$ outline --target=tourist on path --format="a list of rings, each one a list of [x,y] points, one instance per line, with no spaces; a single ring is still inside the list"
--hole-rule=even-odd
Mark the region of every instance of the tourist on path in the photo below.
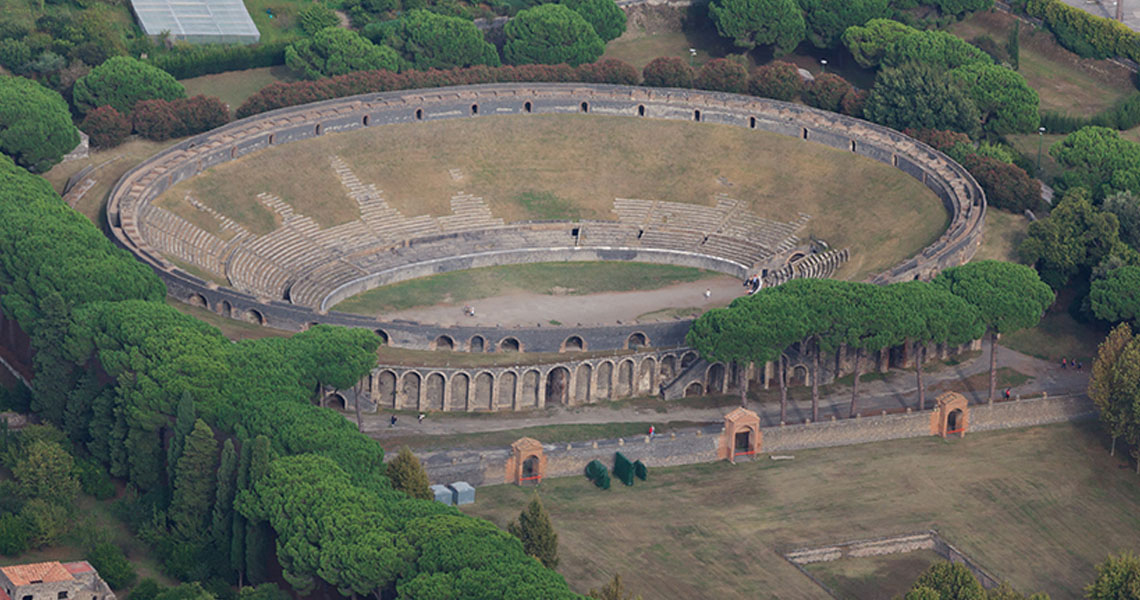
[[[425,414],[421,412],[418,416],[418,424],[422,424],[425,418]]]
[[[394,427],[396,424],[397,420],[397,416],[393,414],[390,418],[390,427]]]

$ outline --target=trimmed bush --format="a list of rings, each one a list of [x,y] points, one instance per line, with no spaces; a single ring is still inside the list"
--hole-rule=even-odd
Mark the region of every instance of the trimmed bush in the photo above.
[[[637,85],[640,79],[639,75],[634,67],[623,61],[612,59],[605,59],[597,62],[580,65],[577,70],[580,81],[591,83],[604,83],[626,85]]]
[[[634,469],[632,463],[622,453],[618,452],[615,455],[615,461],[613,470],[613,474],[627,486],[632,486],[634,482]]]
[[[746,91],[748,86],[748,74],[746,69],[737,62],[726,59],[714,59],[702,66],[694,81],[694,87],[699,89],[735,93],[742,93]]]
[[[1088,43],[1094,51],[1105,56],[1119,56],[1140,62],[1140,34],[1119,22],[1094,15],[1078,8],[1069,6],[1060,0],[1028,0],[1025,11],[1031,16],[1041,18],[1054,33],[1062,31],[1069,44],[1074,44],[1073,37],[1078,36]]]
[[[637,478],[643,481],[647,479],[648,470],[646,465],[640,460],[638,460],[633,463],[634,472]]]
[[[111,106],[102,106],[88,113],[79,128],[89,136],[91,145],[98,148],[109,148],[121,144],[131,132],[131,123],[129,119]]]
[[[301,28],[305,33],[311,36],[328,27],[335,27],[339,25],[339,19],[333,10],[323,4],[315,3],[304,8],[296,15]]]
[[[218,98],[199,95],[183,100],[177,100],[173,102],[175,114],[181,121],[186,136],[207,131],[228,123],[230,119],[228,107]]]
[[[251,45],[178,45],[170,52],[153,55],[148,59],[149,63],[172,75],[177,79],[183,79],[224,72],[281,65],[285,64],[284,49],[295,40],[287,38],[278,41]]]
[[[784,61],[774,61],[756,69],[749,83],[749,94],[785,101],[790,101],[800,94],[804,87],[804,82],[795,65]]]
[[[660,57],[653,60],[644,67],[642,74],[644,85],[658,87],[692,88],[695,75],[694,69],[683,59],[676,57]]]
[[[112,589],[119,590],[133,585],[137,579],[137,574],[121,549],[117,546],[109,542],[103,542],[96,545],[84,557]]]
[[[850,83],[838,75],[831,73],[822,73],[812,81],[807,83],[801,95],[805,103],[811,106],[825,110],[836,112],[840,110],[843,98],[853,89]]]
[[[1021,214],[1025,209],[1036,210],[1041,206],[1041,184],[1020,167],[986,156],[975,154],[965,155],[961,163],[975,178],[984,190],[990,206]]]
[[[610,489],[610,477],[607,469],[601,462],[595,459],[588,464],[585,469],[586,477],[598,487],[604,489]]]
[[[132,115],[133,126],[136,133],[145,138],[156,141],[161,141],[182,135],[182,123],[176,114],[172,103],[162,100],[142,100],[135,105]]]
[[[863,114],[863,110],[869,93],[868,91],[851,88],[843,97],[840,104],[840,112],[847,115],[862,118]]]
[[[76,81],[73,90],[73,101],[77,109],[83,113],[108,104],[123,114],[129,113],[138,101],[149,99],[172,100],[185,97],[185,88],[169,74],[153,66],[129,57],[117,56],[92,69],[88,74]]]

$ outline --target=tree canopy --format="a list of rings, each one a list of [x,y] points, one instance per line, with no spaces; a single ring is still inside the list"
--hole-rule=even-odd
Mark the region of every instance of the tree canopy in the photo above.
[[[373,42],[391,47],[400,55],[400,70],[413,69],[417,70],[442,69],[480,65],[497,66],[501,64],[497,49],[485,40],[482,33],[470,19],[443,15],[425,10],[418,9],[407,12],[398,19],[368,24],[362,32]]]
[[[358,71],[382,69],[392,71],[398,70],[398,55],[392,48],[382,45],[376,45],[353,31],[336,27],[329,27],[319,31],[310,38],[303,38],[285,48],[285,65],[307,79],[317,79]]]
[[[561,0],[561,3],[581,15],[586,21],[592,25],[595,31],[604,42],[608,42],[621,36],[626,30],[627,17],[624,11],[612,0]]]
[[[978,131],[980,122],[979,110],[960,85],[938,69],[924,64],[909,63],[897,68],[885,68],[880,71],[864,107],[864,114],[868,119],[895,129],[936,129],[957,131],[972,134]]]
[[[1018,247],[1019,256],[1026,262],[1035,265],[1042,279],[1054,289],[1060,289],[1079,273],[1087,272],[1112,255],[1126,254],[1130,251],[1119,239],[1119,224],[1114,214],[1098,209],[1092,202],[1087,191],[1082,188],[1073,188],[1066,192],[1055,204],[1048,217],[1031,223],[1026,237]]]
[[[1037,130],[1039,122],[1039,98],[1037,92],[1030,87],[1022,75],[1004,66],[981,62],[973,62],[950,71],[951,78],[961,83],[979,111],[984,130],[1000,135],[1015,133],[1029,133]]]
[[[785,54],[792,51],[804,39],[806,32],[803,12],[794,0],[715,0],[709,4],[709,14],[721,37],[732,39],[736,46],[750,50],[758,46],[774,46],[777,54]]]
[[[116,56],[99,65],[75,82],[72,95],[73,103],[80,112],[85,113],[98,107],[109,105],[124,115],[131,112],[136,102],[150,99],[175,100],[186,96],[185,88],[167,72],[139,60],[123,56]]]
[[[521,11],[504,26],[506,41],[502,51],[506,62],[514,65],[537,64],[555,64],[566,63],[573,66],[596,61],[604,52],[605,43],[588,21],[578,13],[560,4],[545,4]]]
[[[16,163],[35,172],[46,172],[79,144],[80,138],[71,118],[67,105],[59,93],[44,87],[34,81],[20,77],[0,77],[0,151],[12,158]]]
[[[1140,194],[1140,145],[1121,138],[1118,131],[1105,127],[1089,126],[1072,133],[1050,148],[1050,155],[1062,166],[1069,170],[1061,176],[1061,183],[1067,187],[1084,187],[1091,191],[1096,198],[1104,197],[1111,191],[1129,191]]]
[[[912,33],[917,33],[918,30],[892,19],[884,18],[868,20],[864,26],[854,25],[845,30],[842,35],[842,40],[859,65],[865,68],[872,68],[879,65],[886,53],[888,47],[897,40]]]
[[[816,48],[836,48],[843,40],[844,34],[849,28],[865,24],[874,19],[885,19],[892,13],[889,0],[797,0],[803,11],[806,25],[806,37]]]
[[[1135,322],[1140,315],[1140,266],[1125,265],[1112,270],[1103,278],[1093,280],[1089,296],[1092,311],[1097,318],[1114,323],[1125,321]]]
[[[886,46],[881,62],[887,66],[896,67],[909,63],[919,63],[935,69],[948,70],[978,62],[992,64],[993,60],[988,54],[959,37],[947,32],[935,30],[927,31],[915,31],[895,39]]]

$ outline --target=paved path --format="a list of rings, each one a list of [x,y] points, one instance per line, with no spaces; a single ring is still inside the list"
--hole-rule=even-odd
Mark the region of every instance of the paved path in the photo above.
[[[395,428],[388,428],[388,414],[383,411],[373,415],[364,415],[364,430],[377,439],[414,433],[432,436],[516,429],[535,426],[565,424],[590,424],[620,422],[660,422],[672,421],[719,422],[736,404],[718,407],[699,408],[661,401],[646,407],[612,408],[609,403],[567,407],[497,415],[487,413],[438,415],[429,413],[422,425],[409,416],[402,417]],[[998,345],[998,366],[1010,368],[1033,378],[1013,389],[1012,394],[1027,397],[1047,392],[1051,395],[1083,393],[1087,390],[1089,365],[1079,372],[1074,369],[1061,370],[1058,365],[1025,355]],[[861,383],[859,409],[862,414],[876,414],[883,410],[894,411],[907,407],[917,410],[917,387],[913,371],[894,370],[885,380]],[[927,409],[940,390],[954,386],[958,392],[963,381],[971,376],[989,373],[988,345],[979,357],[958,365],[930,365],[924,379],[927,389]],[[850,386],[836,386],[820,398],[820,420],[846,418],[850,401]],[[763,400],[749,402],[748,408],[757,412],[767,425],[776,425],[779,420],[778,389],[765,392]],[[800,400],[789,400],[788,422],[801,422],[810,416],[810,395],[807,388],[797,388],[795,394]],[[975,391],[964,391],[971,403],[985,402],[988,382]],[[345,415],[352,420],[355,416],[350,412]]]
[[[1123,10],[1124,24],[1135,31],[1140,31],[1140,0],[1063,0],[1066,4],[1086,11],[1097,16],[1115,20],[1117,12],[1117,2],[1123,2]]]

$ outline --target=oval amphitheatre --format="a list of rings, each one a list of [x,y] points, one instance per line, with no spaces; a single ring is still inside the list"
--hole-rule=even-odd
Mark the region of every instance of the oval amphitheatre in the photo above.
[[[439,273],[499,265],[573,261],[626,261],[696,267],[744,279],[756,273],[769,285],[799,277],[851,276],[878,283],[930,278],[942,269],[968,261],[980,243],[986,207],[983,193],[971,176],[950,158],[896,131],[853,118],[769,99],[699,91],[584,84],[496,84],[361,95],[273,111],[248,118],[181,142],[132,169],[115,185],[108,202],[108,219],[114,239],[157,270],[174,298],[238,319],[294,331],[319,323],[369,328],[393,346],[423,350],[543,353],[541,364],[479,369],[380,366],[356,389],[333,396],[339,403],[421,410],[509,410],[662,393],[666,398],[726,391],[737,376],[723,365],[709,365],[682,347],[690,319],[567,326],[441,325],[337,312],[336,304],[382,286]],[[397,154],[437,140],[457,142],[458,153],[494,134],[516,139],[531,132],[554,145],[569,134],[598,137],[609,128],[620,138],[609,144],[628,155],[621,141],[689,145],[705,155],[715,142],[736,148],[741,166],[701,172],[698,184],[655,187],[646,167],[640,187],[622,188],[598,165],[596,178],[616,188],[578,190],[574,181],[554,181],[581,210],[571,219],[539,219],[510,202],[534,175],[525,148],[503,158],[520,164],[517,174],[495,166],[437,169],[423,176],[424,197],[413,196],[417,177],[393,184],[392,173],[408,167]],[[836,196],[861,169],[887,181],[897,169],[908,183],[870,191],[866,195],[897,193],[911,202],[941,203],[935,230],[899,256],[873,254],[876,246],[892,242],[899,232],[875,231],[861,238],[848,230],[864,210],[882,227],[882,206],[868,206],[856,188]],[[793,171],[792,146],[809,149],[814,160],[848,164],[847,171],[822,171],[841,179],[809,202],[816,215],[794,210],[799,196],[770,213],[763,197],[783,190],[764,186],[771,174],[748,164],[752,153],[768,152],[787,177],[810,179],[814,170]],[[262,186],[242,202],[219,203],[216,197],[239,196],[242,189],[210,177],[227,171]],[[295,170],[306,186],[294,191],[274,188],[272,165]],[[588,352],[575,360],[549,359],[551,353]],[[761,366],[746,375],[765,384],[768,369]],[[367,148],[388,147],[376,161]],[[831,376],[843,369],[844,357],[837,357]],[[656,138],[637,138],[651,124]],[[702,141],[693,128],[719,136]],[[309,144],[324,144],[305,161]],[[760,140],[752,150],[739,136]],[[459,185],[487,196],[454,191]],[[433,132],[429,127],[466,127]],[[600,350],[623,356],[596,356]]]

